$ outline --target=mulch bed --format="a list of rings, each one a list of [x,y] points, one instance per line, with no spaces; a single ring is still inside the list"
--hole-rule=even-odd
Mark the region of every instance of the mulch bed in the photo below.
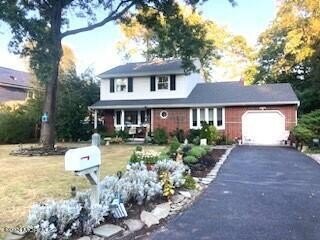
[[[213,150],[204,156],[200,158],[198,162],[195,164],[189,166],[191,170],[191,176],[203,178],[207,176],[207,175],[219,160],[221,156],[225,153],[226,149],[213,149]]]
[[[19,156],[30,156],[28,157],[35,156],[48,156],[65,155],[65,154],[69,149],[70,148],[62,147],[49,148],[37,147],[23,148],[21,147],[20,149],[14,150],[10,153],[10,155]]]

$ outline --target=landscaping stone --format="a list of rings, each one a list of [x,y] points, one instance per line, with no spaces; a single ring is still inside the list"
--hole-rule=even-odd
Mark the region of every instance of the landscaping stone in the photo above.
[[[167,202],[165,203],[164,203],[157,205],[155,209],[151,212],[154,216],[158,218],[158,220],[165,218],[169,215],[170,209],[170,204],[171,203]]]
[[[175,204],[180,202],[184,200],[185,197],[184,196],[180,194],[177,194],[171,197],[171,199],[172,203]]]
[[[107,238],[109,237],[118,236],[116,235],[121,235],[124,230],[124,229],[116,225],[110,224],[106,224],[94,229],[93,232],[96,235]]]
[[[130,232],[133,232],[141,230],[143,228],[144,224],[141,220],[137,219],[128,219],[124,221],[124,224],[127,225],[128,228]]]
[[[151,213],[144,210],[141,213],[140,218],[143,223],[147,225],[147,227],[149,227],[153,225],[159,224],[159,219]]]
[[[4,239],[5,240],[19,240],[23,238],[25,236],[21,235],[14,234],[12,233],[8,233]]]
[[[179,193],[183,196],[187,198],[191,198],[191,196],[190,192],[186,191],[179,191]]]
[[[77,239],[78,240],[90,240],[92,239],[88,236],[84,236]]]

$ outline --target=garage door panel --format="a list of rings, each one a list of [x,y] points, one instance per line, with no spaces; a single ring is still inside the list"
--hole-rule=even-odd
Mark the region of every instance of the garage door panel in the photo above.
[[[273,112],[265,111],[256,111],[252,112],[247,112],[243,115],[242,120],[242,130],[243,142],[247,144],[272,145],[279,144],[283,137],[285,132],[285,118],[280,112],[272,111]]]

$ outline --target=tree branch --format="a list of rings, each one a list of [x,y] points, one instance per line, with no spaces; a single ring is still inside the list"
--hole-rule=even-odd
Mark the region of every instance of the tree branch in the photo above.
[[[127,2],[129,1],[123,1],[118,5],[116,9],[105,18],[99,22],[96,23],[88,26],[72,30],[69,30],[61,34],[61,39],[67,36],[72,35],[83,32],[89,31],[102,26],[111,21],[116,20],[119,18],[129,10],[134,4],[133,2],[132,2],[121,10],[121,11],[117,13],[117,12],[123,3]]]

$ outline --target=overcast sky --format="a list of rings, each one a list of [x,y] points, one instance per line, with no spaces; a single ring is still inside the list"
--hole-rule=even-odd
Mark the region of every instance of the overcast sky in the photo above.
[[[276,0],[236,0],[239,6],[232,7],[227,0],[208,0],[199,8],[207,19],[214,21],[220,25],[225,26],[230,32],[243,35],[247,39],[250,44],[255,45],[258,36],[270,23],[275,16],[276,12]],[[65,38],[62,42],[73,49],[76,57],[78,71],[81,72],[90,67],[94,69],[95,73],[99,73],[117,65],[123,63],[120,56],[117,52],[116,45],[117,41],[122,37],[119,28],[115,25],[110,23],[100,28],[89,32],[79,34]],[[0,66],[21,70],[27,70],[26,63],[17,56],[8,52],[8,43],[11,37],[10,28],[1,22],[0,27]],[[72,27],[81,26],[86,23],[77,20]],[[142,59],[132,59],[138,61]]]

